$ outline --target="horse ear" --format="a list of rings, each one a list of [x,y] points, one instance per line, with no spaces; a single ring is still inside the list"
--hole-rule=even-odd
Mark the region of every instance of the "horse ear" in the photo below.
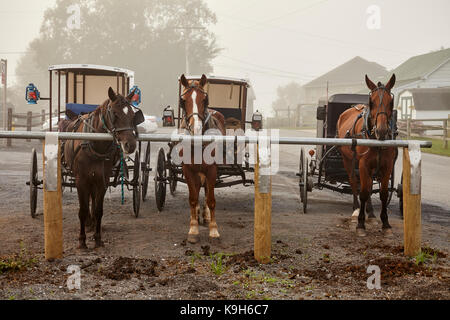
[[[183,73],[180,78],[180,81],[182,85],[186,88],[189,86],[188,81]]]
[[[378,87],[368,78],[367,73],[365,76],[365,80],[368,87],[371,91],[372,91]]]
[[[131,100],[135,93],[136,89],[136,87],[134,90],[130,92],[128,96],[126,98],[127,101],[131,101]]]
[[[396,80],[396,78],[395,74],[393,74],[390,79],[386,85],[386,89],[391,90],[395,84]]]
[[[111,87],[109,87],[108,92],[109,99],[112,101],[115,101],[117,97],[116,93],[114,91]]]
[[[207,79],[206,75],[204,74],[203,73],[200,81],[200,86],[203,87],[206,85]]]

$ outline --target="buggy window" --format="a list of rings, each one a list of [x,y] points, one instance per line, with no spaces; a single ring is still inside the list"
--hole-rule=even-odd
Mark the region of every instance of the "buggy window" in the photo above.
[[[241,90],[241,85],[231,84],[214,84],[208,83],[206,89],[208,93],[209,99],[209,103],[210,107],[217,108],[239,108],[240,104],[239,102],[239,98],[243,99],[242,94],[243,90]]]

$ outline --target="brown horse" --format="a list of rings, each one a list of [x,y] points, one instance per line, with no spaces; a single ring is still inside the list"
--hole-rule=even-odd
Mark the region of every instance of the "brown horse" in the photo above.
[[[220,236],[215,216],[215,200],[214,191],[217,175],[217,163],[206,164],[203,158],[201,164],[194,164],[194,152],[191,152],[191,163],[182,163],[182,169],[189,191],[190,217],[190,228],[188,234],[188,241],[195,244],[199,239],[199,215],[200,211],[199,200],[199,193],[202,186],[205,188],[205,203],[203,213],[203,224],[209,223],[209,235],[210,239],[218,239]],[[224,117],[220,112],[208,110],[208,96],[204,89],[207,79],[204,74],[199,81],[188,81],[183,73],[180,80],[184,88],[180,100],[180,104],[183,110],[183,125],[190,135],[203,135],[207,129],[215,129],[225,136],[225,124]]]
[[[374,174],[381,183],[380,196],[382,204],[380,217],[382,222],[382,230],[385,235],[392,235],[392,230],[387,217],[388,187],[389,182],[397,155],[397,149],[393,147],[382,148],[357,146],[353,148],[349,146],[344,146],[339,148],[342,155],[344,166],[347,171],[354,198],[353,211],[358,214],[358,221],[356,229],[358,236],[365,236],[365,214],[366,204],[371,208],[370,200]],[[365,80],[370,92],[369,106],[361,105],[356,105],[342,113],[337,122],[337,132],[338,138],[368,139],[375,139],[379,140],[392,139],[392,129],[390,125],[393,109],[393,98],[391,90],[395,83],[395,73],[385,86],[379,82],[377,86],[365,75]],[[359,196],[361,204],[358,203],[358,183],[355,168],[356,162],[359,167],[360,189]],[[373,212],[369,211],[369,219],[374,218]]]
[[[90,216],[95,224],[95,247],[104,246],[101,237],[101,221],[103,214],[103,202],[113,168],[136,149],[136,127],[142,120],[143,116],[141,111],[135,112],[130,102],[134,92],[130,93],[126,98],[117,93],[110,87],[108,91],[109,98],[93,112],[71,120],[64,120],[59,123],[59,131],[110,133],[113,137],[113,141],[92,141],[70,140],[64,142],[63,157],[63,165],[74,175],[80,204],[79,213],[80,225],[79,248],[86,249],[86,240],[85,227]],[[92,203],[91,215],[89,211],[90,199]]]

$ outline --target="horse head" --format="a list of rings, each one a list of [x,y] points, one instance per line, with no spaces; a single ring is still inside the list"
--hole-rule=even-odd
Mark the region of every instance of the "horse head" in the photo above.
[[[137,129],[137,125],[144,121],[144,117],[141,110],[135,112],[134,108],[131,104],[131,99],[134,94],[133,90],[129,95],[125,97],[119,94],[116,94],[112,88],[110,87],[108,91],[109,100],[107,106],[106,115],[103,119],[105,128],[114,135],[115,139],[122,149],[125,154],[130,154],[134,152],[136,148]]]
[[[394,98],[391,92],[391,90],[395,83],[396,78],[394,73],[386,85],[384,85],[380,82],[376,85],[369,79],[367,75],[365,77],[366,84],[371,91],[369,100],[370,116],[371,134],[374,134],[377,140],[385,140],[391,130],[390,123],[393,111]]]
[[[208,113],[207,109],[208,105],[208,96],[204,88],[207,82],[207,77],[203,74],[199,81],[193,80],[187,80],[184,74],[180,77],[180,81],[184,88],[181,96],[180,97],[180,106],[183,110],[184,114],[184,119],[187,129],[191,135],[202,135],[208,118]]]

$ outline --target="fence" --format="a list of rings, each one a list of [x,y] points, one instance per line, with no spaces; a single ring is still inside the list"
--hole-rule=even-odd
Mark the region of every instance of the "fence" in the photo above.
[[[262,263],[270,262],[271,252],[271,179],[261,175],[261,169],[267,169],[267,162],[270,166],[270,144],[312,145],[329,145],[350,146],[354,145],[374,147],[403,147],[403,192],[404,232],[404,251],[406,255],[413,256],[419,253],[421,249],[421,147],[431,147],[431,142],[422,141],[389,140],[383,141],[364,139],[343,139],[288,137],[246,136],[221,136],[224,142],[244,142],[256,144],[255,187],[254,228],[254,255],[256,260]],[[46,259],[61,258],[63,253],[62,222],[62,196],[59,139],[110,141],[113,137],[108,134],[71,133],[67,132],[16,132],[0,131],[0,138],[33,139],[45,139],[43,151],[44,191],[44,221],[45,255]],[[138,140],[153,142],[179,142],[184,140],[208,142],[217,141],[218,136],[193,136],[162,134],[140,134]]]
[[[450,139],[450,113],[447,119],[443,118],[437,119],[416,119],[398,120],[397,124],[399,133],[405,136],[408,141],[412,137],[437,138],[443,139],[443,145],[445,149],[448,149],[448,142]],[[429,134],[428,131],[442,131],[442,134]],[[426,122],[440,122],[443,124],[430,124],[426,125]]]
[[[26,131],[32,131],[32,128],[35,127],[41,126],[45,123],[46,119],[49,115],[49,113],[46,113],[44,109],[41,110],[41,113],[33,113],[31,110],[26,113],[14,113],[12,108],[8,108],[7,113],[7,131],[14,131],[18,128],[21,129],[26,127]],[[7,139],[7,147],[12,145],[11,139]],[[26,139],[26,141],[30,141],[32,139]]]

